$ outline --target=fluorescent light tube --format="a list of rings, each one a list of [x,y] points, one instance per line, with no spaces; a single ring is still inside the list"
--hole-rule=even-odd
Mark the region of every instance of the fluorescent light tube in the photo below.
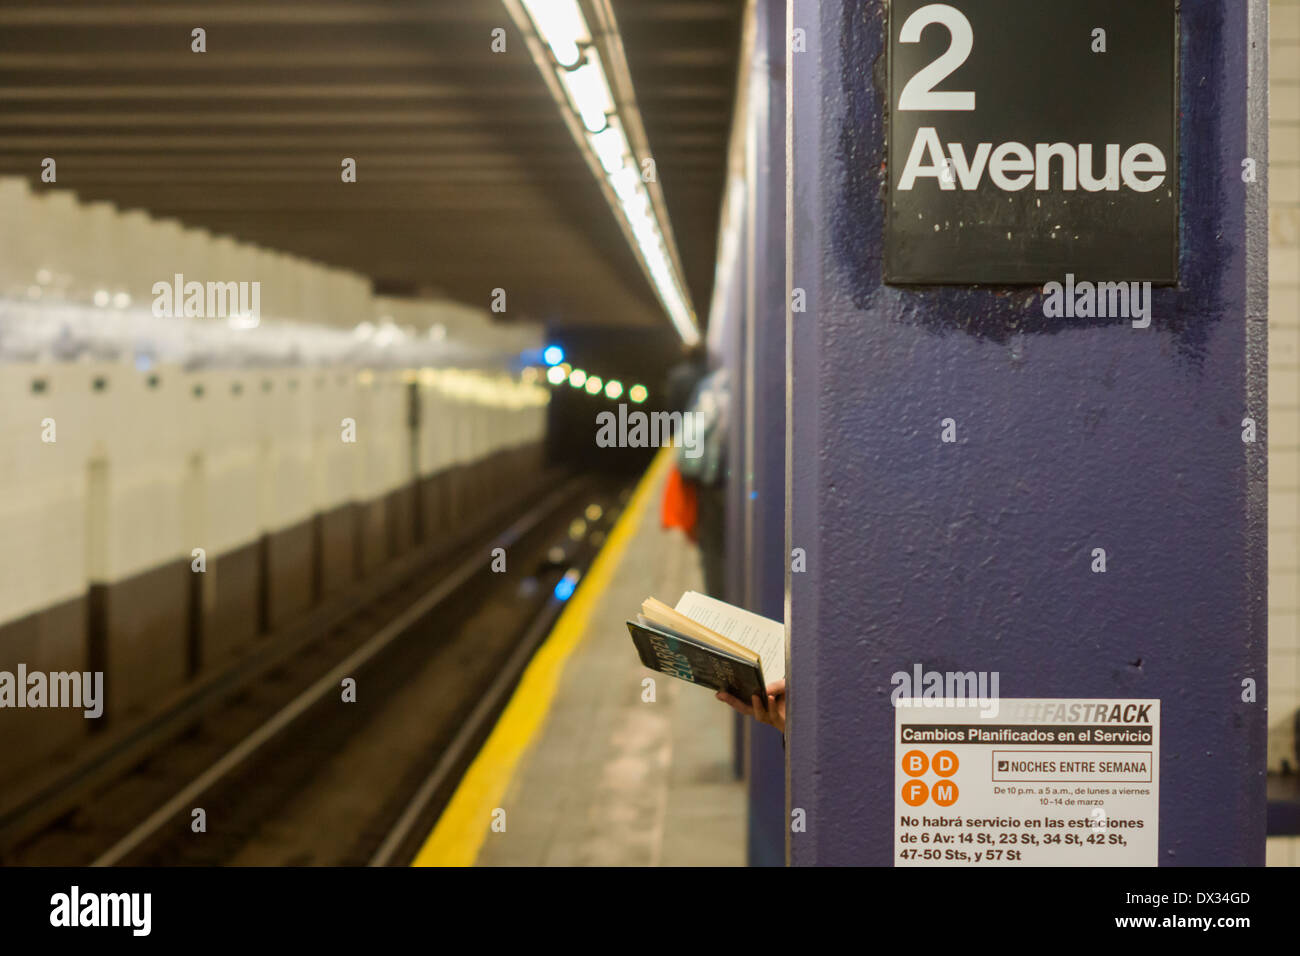
[[[590,133],[599,133],[607,127],[609,114],[614,113],[614,105],[607,81],[598,56],[594,51],[589,51],[584,64],[576,69],[563,71],[559,77],[585,126]]]
[[[547,44],[558,63],[567,68],[575,65],[582,59],[582,47],[592,42],[577,0],[521,0],[542,40]]]
[[[588,137],[593,150],[607,174],[613,176],[626,166],[631,158],[631,149],[623,132],[616,121],[611,121],[605,129]]]

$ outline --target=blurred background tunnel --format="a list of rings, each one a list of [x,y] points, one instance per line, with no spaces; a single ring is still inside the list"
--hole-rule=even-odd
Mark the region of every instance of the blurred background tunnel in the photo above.
[[[104,674],[102,716],[87,721],[79,710],[7,709],[0,724],[0,858],[21,862],[87,862],[115,843],[135,810],[86,811],[86,798],[160,756],[197,722],[228,723],[232,692],[256,698],[268,669],[290,673],[273,699],[282,704],[325,672],[301,651],[324,632],[354,650],[357,613],[415,581],[443,580],[509,533],[511,561],[529,562],[512,612],[491,626],[503,638],[534,624],[590,558],[652,450],[631,448],[595,455],[595,414],[621,402],[661,409],[665,374],[702,332],[697,312],[711,297],[743,3],[624,0],[569,4],[501,2],[237,2],[193,8],[143,0],[103,1],[0,5],[0,401],[6,438],[0,485],[0,671]],[[444,628],[506,601],[479,581],[430,612]],[[275,711],[247,704],[249,728]]]

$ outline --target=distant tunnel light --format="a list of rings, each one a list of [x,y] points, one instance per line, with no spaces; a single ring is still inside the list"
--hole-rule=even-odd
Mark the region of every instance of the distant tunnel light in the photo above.
[[[547,376],[548,382],[553,385],[558,385],[564,382],[567,377],[563,368],[557,365],[548,369]]]
[[[648,397],[648,391],[644,385],[636,384],[629,389],[628,396],[633,403],[643,403]]]
[[[538,38],[550,51],[552,57],[543,60],[535,44],[531,44],[538,68],[553,75],[561,90],[552,89],[561,107],[575,113],[586,133],[572,130],[580,146],[585,147],[603,172],[617,199],[616,213],[624,220],[648,277],[672,323],[685,343],[692,346],[701,338],[693,308],[658,213],[641,178],[639,166],[622,121],[635,114],[635,102],[621,104],[633,112],[620,119],[607,72],[577,0],[505,0],[520,29],[527,31],[529,19]],[[626,70],[616,51],[613,70]]]
[[[582,387],[587,380],[587,376],[584,370],[580,369],[574,369],[568,377],[569,383],[573,387],[578,388]]]
[[[602,390],[603,382],[599,376],[591,375],[586,379],[586,390],[589,394],[596,395]]]
[[[558,366],[564,361],[564,351],[559,345],[551,345],[544,350],[543,356],[545,363],[549,366]]]
[[[623,384],[617,380],[609,380],[605,386],[605,394],[608,399],[613,400],[617,400],[623,393]]]
[[[521,0],[541,39],[547,44],[558,63],[567,68],[572,67],[578,63],[582,55],[582,46],[592,42],[577,0]]]

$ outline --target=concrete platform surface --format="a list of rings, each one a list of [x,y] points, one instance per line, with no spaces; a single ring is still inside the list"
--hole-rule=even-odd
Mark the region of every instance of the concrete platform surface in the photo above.
[[[659,504],[666,471],[652,467],[641,513],[626,516],[636,523],[633,537],[596,602],[583,638],[567,661],[545,722],[515,769],[501,805],[508,821],[504,832],[488,832],[478,853],[477,865],[715,866],[745,864],[746,810],[743,785],[731,776],[732,712],[716,701],[708,690],[650,672],[639,661],[624,624],[648,594],[674,604],[683,591],[703,587],[697,551],[679,531],[665,532],[659,527]],[[653,678],[654,701],[643,700],[645,679]]]

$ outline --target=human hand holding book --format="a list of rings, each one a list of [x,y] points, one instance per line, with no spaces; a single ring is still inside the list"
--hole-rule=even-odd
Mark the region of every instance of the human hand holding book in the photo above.
[[[785,625],[694,591],[685,592],[675,609],[652,597],[644,601],[637,621],[626,622],[643,664],[654,670],[716,690],[719,698],[739,711],[782,729],[784,725]]]
[[[718,691],[715,696],[741,714],[752,717],[758,721],[777,728],[784,734],[785,730],[786,703],[785,698],[785,680],[780,680],[769,683],[766,688],[767,694],[766,706],[757,695],[752,695],[749,705],[725,691]]]

